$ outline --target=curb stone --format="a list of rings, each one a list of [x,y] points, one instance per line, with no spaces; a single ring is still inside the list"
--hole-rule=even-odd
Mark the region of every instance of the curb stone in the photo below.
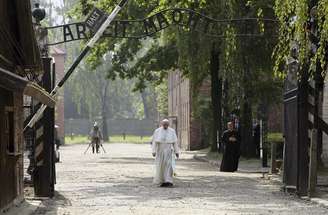
[[[204,156],[194,155],[193,159],[194,158],[196,160],[204,162],[207,162],[212,165],[218,167],[219,165],[219,161],[210,160],[206,157]]]
[[[326,208],[328,208],[328,200],[326,199],[319,198],[315,197],[316,198],[310,198],[310,201],[322,206]]]
[[[211,165],[219,168],[221,162],[220,161],[210,160],[205,156],[194,155],[194,159],[199,161],[206,162],[207,162]],[[257,170],[250,170],[246,169],[240,168],[239,167],[238,172],[252,173],[256,173],[265,174],[269,173],[269,168],[261,168]]]
[[[317,197],[310,198],[308,197],[301,197],[300,199],[309,201],[313,203],[317,204],[323,207],[328,208],[328,199],[325,199]],[[210,160],[205,156],[194,155],[194,159],[203,162],[207,162],[211,165],[218,167],[219,166],[219,162],[218,161]]]

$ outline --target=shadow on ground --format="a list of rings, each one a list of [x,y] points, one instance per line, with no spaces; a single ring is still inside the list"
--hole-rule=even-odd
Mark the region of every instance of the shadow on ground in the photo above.
[[[280,192],[279,186],[267,180],[260,178],[261,174],[239,172],[235,173],[225,173],[219,172],[217,167],[211,166],[207,163],[185,158],[192,155],[185,156],[177,161],[177,176],[174,182],[174,188],[161,188],[152,184],[154,160],[151,156],[147,157],[146,148],[136,148],[137,152],[132,151],[127,153],[131,146],[113,150],[110,155],[81,157],[81,149],[65,152],[71,156],[59,169],[60,188],[53,200],[46,201],[36,214],[65,214],[62,209],[76,208],[83,209],[103,208],[104,210],[116,208],[134,208],[167,209],[168,214],[176,209],[195,210],[202,214],[208,214],[201,211],[213,211],[209,214],[220,214],[220,208],[226,214],[270,214],[274,213],[279,214],[307,214],[314,208],[312,204]]]
[[[55,195],[52,199],[44,200],[43,199],[42,203],[32,215],[41,215],[46,214],[50,212],[52,214],[60,214],[62,213],[58,213],[58,209],[61,208],[68,207],[72,205],[69,199],[68,199],[63,195],[60,193],[56,191],[55,194]]]

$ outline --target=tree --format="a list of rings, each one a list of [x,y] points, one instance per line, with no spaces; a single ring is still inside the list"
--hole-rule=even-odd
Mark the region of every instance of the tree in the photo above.
[[[104,135],[104,140],[108,140],[108,131],[107,120],[110,118],[137,118],[140,113],[139,109],[142,102],[140,94],[133,91],[133,80],[124,80],[118,79],[114,81],[107,79],[107,70],[112,69],[112,65],[105,63],[95,69],[91,69],[88,65],[84,65],[80,71],[74,75],[69,84],[69,89],[72,94],[74,103],[78,105],[80,110],[83,106],[89,114],[89,119],[93,120],[97,120],[101,119],[103,128],[102,128]],[[107,59],[111,56],[107,56],[106,62],[111,62]]]
[[[222,110],[221,106],[222,90],[221,79],[219,78],[220,60],[220,52],[216,49],[216,45],[214,42],[213,45],[210,62],[211,90],[212,112],[213,121],[212,124],[212,144],[211,149],[212,151],[216,151],[218,150],[217,145],[217,141],[219,135],[220,138],[222,121],[221,116],[222,116],[221,111]],[[219,146],[220,151],[222,150],[221,145],[220,143],[220,148]]]
[[[226,108],[231,110],[241,108],[243,133],[246,149],[251,144],[252,112],[263,101],[256,96],[261,95],[256,90],[262,88],[262,79],[273,89],[277,89],[281,86],[279,81],[274,81],[274,75],[272,71],[272,63],[271,54],[276,40],[268,35],[254,39],[248,37],[245,45],[245,38],[241,38],[238,34],[244,34],[244,23],[239,23],[239,25],[227,24],[221,26],[219,30],[225,34],[224,38],[209,37],[198,32],[178,26],[165,29],[162,34],[156,34],[152,40],[103,39],[92,52],[88,59],[89,64],[93,67],[99,64],[102,56],[110,50],[114,50],[113,65],[114,70],[108,70],[108,77],[114,80],[117,76],[123,79],[137,79],[136,88],[142,90],[150,83],[157,84],[162,83],[169,70],[178,69],[183,72],[184,76],[190,79],[192,87],[192,95],[194,118],[199,118],[200,114],[198,89],[206,78],[212,77],[212,107],[213,119],[211,125],[212,133],[220,135],[222,122],[222,103],[221,99],[222,83],[229,83],[229,99],[224,100],[230,105],[224,104]],[[237,2],[233,0],[224,1],[188,0],[159,1],[151,0],[146,4],[142,1],[130,1],[124,11],[120,14],[118,18],[131,19],[143,18],[162,9],[170,7],[181,7],[194,9],[216,19],[228,19],[244,17],[274,17],[272,0],[250,1],[241,1]],[[74,14],[87,14],[95,2],[90,0],[81,0]],[[265,23],[258,21],[250,24],[249,29],[259,29],[263,32],[272,31]],[[109,11],[115,2],[108,0],[95,3],[99,8]],[[212,150],[216,151],[217,135],[211,135]],[[220,81],[215,83],[217,73]],[[247,149],[245,154],[252,154]],[[262,59],[259,63],[258,58]]]
[[[300,70],[297,77],[303,87],[310,80],[315,80],[315,111],[319,117],[322,109],[323,81],[326,76],[328,65],[328,36],[327,32],[328,26],[328,5],[326,0],[310,0],[312,1],[300,0],[295,2],[288,0],[286,1],[276,0],[275,11],[277,17],[280,23],[279,30],[279,43],[278,43],[274,53],[275,59],[275,72],[283,78],[287,75],[284,69],[285,61],[293,47],[297,49],[297,58],[300,64]],[[322,164],[321,158],[322,148],[322,132],[318,124],[318,122],[315,118],[313,125],[314,128],[318,129],[318,160],[319,164]]]
[[[226,31],[227,36],[225,40],[225,44],[223,49],[224,73],[224,78],[229,84],[229,90],[230,104],[235,107],[231,109],[240,109],[242,144],[242,154],[248,157],[255,156],[255,147],[252,140],[252,123],[253,113],[258,111],[258,105],[263,105],[268,106],[273,103],[279,102],[282,89],[281,80],[276,79],[273,72],[273,62],[271,55],[276,42],[275,38],[270,35],[275,32],[275,28],[260,21],[227,26]],[[237,2],[231,1],[227,1],[230,18],[239,17],[246,17],[270,18],[274,19],[273,1],[267,0],[259,1],[241,1]],[[262,37],[247,36],[245,37],[238,36],[239,33],[245,35],[255,31],[259,31],[263,33]],[[273,91],[262,91],[259,89],[265,89],[265,87],[275,90]]]

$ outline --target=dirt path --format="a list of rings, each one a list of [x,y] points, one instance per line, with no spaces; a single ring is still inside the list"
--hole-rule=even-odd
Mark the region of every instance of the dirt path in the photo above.
[[[178,176],[175,181],[175,188],[162,188],[152,185],[153,165],[154,160],[151,156],[150,146],[137,144],[111,144],[105,146],[107,154],[95,155],[91,154],[83,155],[86,145],[78,145],[62,147],[61,152],[62,162],[57,165],[57,172],[56,199],[44,201],[44,207],[39,208],[36,214],[85,215],[94,215],[117,214],[121,215],[136,214],[144,215],[149,214],[230,214],[328,214],[328,209],[319,206],[284,194],[279,191],[279,186],[260,179],[260,174],[238,173],[221,173],[215,168],[206,163],[196,161],[192,159],[192,153],[184,153],[181,159],[177,162]]]

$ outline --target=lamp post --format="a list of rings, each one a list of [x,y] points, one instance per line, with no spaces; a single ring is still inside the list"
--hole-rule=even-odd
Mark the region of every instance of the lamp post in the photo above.
[[[47,47],[48,41],[48,34],[47,29],[41,26],[41,21],[45,18],[46,14],[45,10],[44,8],[40,8],[40,4],[39,3],[35,3],[35,7],[32,11],[32,15],[34,19],[34,24],[36,39],[39,46],[40,52],[42,57],[47,57],[48,55],[48,45]]]
[[[46,15],[45,10],[44,8],[40,8],[40,4],[39,3],[35,3],[35,8],[32,10],[32,14],[35,19],[36,23],[36,24],[40,24],[40,22],[44,19]]]
[[[32,15],[34,19],[33,25],[34,25],[35,30],[35,34],[38,45],[41,51],[41,55],[47,54],[46,42],[45,38],[47,38],[46,29],[42,28],[40,23],[45,17],[46,16],[45,9],[41,8],[40,7],[39,3],[35,3],[35,7],[32,11]],[[29,161],[29,165],[27,169],[27,173],[31,176],[31,183],[33,183],[34,179],[34,173],[36,168],[35,151],[35,142],[36,132],[34,128],[30,128],[24,133],[25,137],[25,139],[29,152],[28,157]],[[30,114],[32,115],[36,106],[32,97],[29,102],[30,102],[29,109],[30,107]],[[41,80],[41,76],[39,75],[32,75],[32,79],[36,82],[40,82]]]

